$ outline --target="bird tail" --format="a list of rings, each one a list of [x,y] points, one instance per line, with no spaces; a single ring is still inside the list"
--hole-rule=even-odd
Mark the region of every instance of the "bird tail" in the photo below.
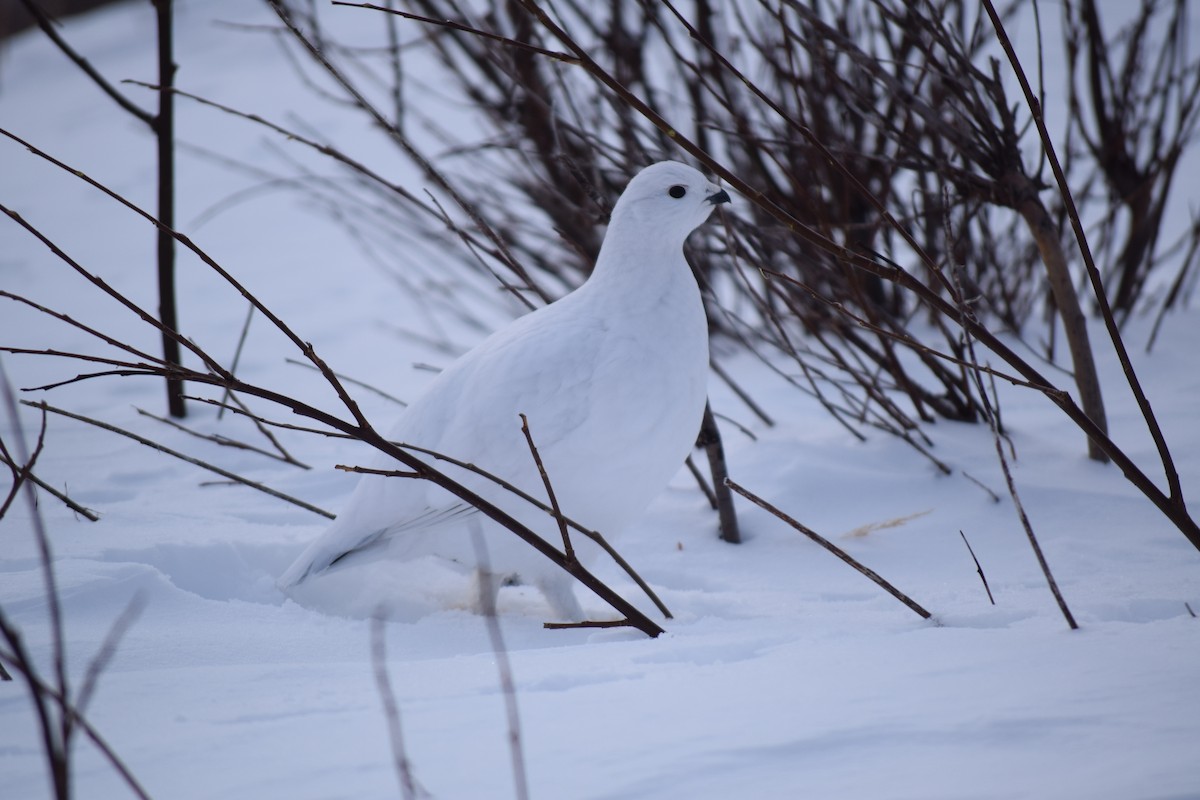
[[[282,591],[286,592],[299,584],[312,574],[312,562],[302,556],[294,562],[276,581],[276,587]]]
[[[328,540],[340,538],[331,536],[333,529],[310,545],[276,581],[277,587],[282,591],[286,592],[311,577],[325,572],[336,566],[348,557],[371,547],[379,541],[387,529],[382,528],[362,538],[350,547],[335,546]]]

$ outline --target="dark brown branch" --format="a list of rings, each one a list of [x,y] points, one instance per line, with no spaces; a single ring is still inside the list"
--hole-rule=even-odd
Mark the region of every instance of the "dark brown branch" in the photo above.
[[[10,469],[13,481],[8,494],[5,499],[0,505],[0,520],[6,515],[11,505],[19,495],[23,485],[28,480],[34,482],[32,471],[44,447],[47,428],[47,417],[45,412],[42,412],[38,437],[33,450],[21,465],[16,462],[2,438],[0,438],[0,458]],[[14,424],[19,421],[14,417]]]
[[[342,464],[336,464],[333,469],[356,474],[373,475],[385,477],[393,477],[411,479],[420,479],[424,477],[421,471],[374,468]]]
[[[293,463],[306,469],[310,467],[296,460],[271,431],[267,425],[248,410],[243,402],[237,395],[230,392],[228,396],[234,406],[245,412],[256,428],[263,436],[288,463]],[[224,410],[225,406],[221,404],[221,409]]]
[[[864,566],[843,550],[816,532],[791,517],[770,503],[750,492],[728,478],[726,483],[732,490],[771,513],[833,554],[886,591],[924,619],[931,619],[931,614],[918,604],[868,567]]]
[[[551,481],[532,437],[527,418],[524,413],[518,413],[522,423],[521,429],[546,491],[551,508],[551,513],[557,524],[563,541],[564,554],[568,561],[574,561],[576,557],[570,539],[566,522],[558,503]]]
[[[219,407],[245,417],[261,425],[333,438],[353,440],[357,437],[348,433],[330,430],[326,430],[268,419],[252,412],[243,404],[226,404],[213,399],[196,396],[188,396],[189,400]]]
[[[401,442],[392,442],[395,446],[423,454],[473,473],[488,480],[534,506],[592,540],[627,574],[667,619],[673,618],[671,612],[645,581],[609,542],[599,532],[586,528],[560,512],[556,515],[552,508],[509,482],[472,464],[429,449]],[[358,466],[336,465],[337,469],[349,472],[411,479],[428,478],[424,472],[367,468]],[[303,429],[315,433],[324,433],[311,429]]]
[[[402,407],[406,407],[407,403],[399,398],[363,381],[348,376],[343,373],[334,371],[334,375],[344,382],[364,389],[376,395],[392,402]],[[311,364],[287,357],[284,362],[313,370],[317,370]]]
[[[333,0],[332,5],[336,6],[355,7],[384,12],[410,20],[468,34],[499,43],[568,64],[579,64],[579,59],[560,51],[552,51],[447,19],[436,19],[368,3],[354,3],[341,0]]]
[[[0,210],[36,238],[61,260],[105,293],[125,306],[165,335],[177,337],[182,345],[206,361],[208,367],[219,373],[224,372],[221,366],[207,357],[196,345],[185,339],[176,332],[165,327],[159,320],[142,309],[115,290],[102,279],[85,269],[16,212],[0,204]],[[0,129],[0,134],[7,136],[24,145],[36,154],[46,158],[56,165],[74,174],[83,175],[53,159],[7,131]],[[93,183],[90,179],[83,177],[86,182]],[[154,221],[153,217],[146,215],[149,220]]]
[[[207,434],[195,431],[175,421],[135,407],[137,413],[160,422],[189,435],[225,447],[251,452],[307,470],[311,469],[311,467],[290,457],[262,449],[253,445],[218,434]]]
[[[960,530],[960,535],[970,554],[975,565],[990,602],[992,605],[996,604],[989,585],[980,563],[966,537],[962,530]]]
[[[768,427],[774,427],[774,421],[761,407],[728,373],[714,358],[710,363],[712,370],[757,417]]]
[[[407,452],[401,446],[387,440],[370,427],[360,427],[281,393],[243,382],[235,378],[227,379],[207,373],[189,371],[187,381],[222,387],[229,385],[237,392],[257,397],[290,409],[297,414],[316,421],[360,441],[409,466],[424,478],[444,488],[512,532],[553,562],[630,620],[632,625],[651,637],[661,634],[663,629],[578,563],[569,563],[558,550],[498,507]],[[599,533],[580,528],[609,553],[620,566],[626,570],[669,618],[669,613],[627,563],[608,544]],[[471,467],[443,456],[438,457],[467,468]],[[537,501],[520,493],[523,498],[537,505]],[[550,514],[549,507],[542,506],[543,510]]]
[[[114,338],[80,322],[67,315],[37,303],[27,298],[0,289],[0,296],[20,303],[30,307],[48,316],[66,323],[113,347],[129,353],[140,359],[162,365],[166,363],[163,359],[152,355]]]
[[[172,237],[191,251],[253,305],[318,368],[360,426],[366,426],[367,422],[357,404],[349,395],[325,362],[318,356],[310,343],[304,341],[281,319],[262,303],[228,272],[183,234],[167,229]],[[6,207],[0,205],[1,210],[24,227],[70,266],[107,294],[120,302],[158,330],[174,338],[184,347],[190,350],[223,379],[234,380],[233,376],[199,347],[163,324],[99,278],[81,267],[38,231]],[[83,180],[160,229],[166,229],[161,222],[129,200],[78,170],[72,168],[1,127],[0,133],[24,146],[36,155]]]
[[[25,479],[30,481],[40,489],[45,491],[53,496],[74,512],[93,522],[97,521],[101,518],[98,513],[79,504],[66,495],[31,472],[26,472]],[[16,467],[7,453],[0,453],[0,462],[12,468]],[[4,516],[4,509],[0,507],[0,517]]]
[[[719,525],[719,537],[726,542],[736,544],[741,542],[741,538],[736,513],[727,483],[728,475],[723,445],[710,404],[706,402],[697,444],[705,450],[709,462],[717,508]]]
[[[51,406],[43,402],[20,401],[25,405],[54,413],[92,425],[129,438],[141,444],[181,460],[215,473],[227,479],[252,488],[330,519],[334,519],[335,515],[325,510],[233,473],[216,466],[171,449],[126,430],[101,421]]]
[[[557,630],[582,629],[606,629],[626,627],[636,627],[630,620],[626,619],[620,620],[587,620],[575,622],[558,623],[552,622],[547,622],[543,624],[544,629]]]
[[[157,191],[158,213],[156,223],[157,249],[158,317],[164,328],[162,343],[165,361],[173,365],[181,365],[180,337],[164,331],[178,332],[179,328],[176,298],[175,243],[172,233],[175,226],[174,98],[171,92],[177,67],[174,61],[172,0],[152,0],[156,15],[159,84],[169,90],[159,94],[159,107],[152,126],[156,137],[157,153]],[[178,375],[169,372],[166,376],[166,389],[169,414],[176,418],[185,418],[184,386]]]
[[[149,126],[153,128],[155,119],[151,114],[130,101],[123,95],[96,70],[87,59],[82,56],[67,43],[54,27],[54,23],[34,0],[20,0],[41,29],[61,51],[72,61],[107,95],[123,109]]]

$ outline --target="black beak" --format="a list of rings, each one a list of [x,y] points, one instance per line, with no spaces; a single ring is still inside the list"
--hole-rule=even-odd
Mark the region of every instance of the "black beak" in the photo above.
[[[724,190],[720,190],[715,193],[706,197],[706,202],[713,206],[720,204],[732,202],[728,193]]]

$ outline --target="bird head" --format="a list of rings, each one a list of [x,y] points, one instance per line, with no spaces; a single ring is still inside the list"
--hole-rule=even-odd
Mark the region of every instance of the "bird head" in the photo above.
[[[657,236],[682,242],[693,230],[706,220],[717,205],[731,201],[726,192],[710,182],[698,171],[680,162],[664,161],[646,167],[632,179],[617,202],[612,212],[611,225],[634,225],[651,228]]]

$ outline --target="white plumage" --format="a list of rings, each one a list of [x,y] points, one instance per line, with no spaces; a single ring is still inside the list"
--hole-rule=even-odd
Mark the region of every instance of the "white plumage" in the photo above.
[[[390,440],[421,446],[480,467],[545,502],[546,493],[521,430],[520,414],[524,413],[564,514],[611,539],[635,519],[679,468],[695,443],[705,403],[708,362],[707,324],[698,287],[682,250],[685,239],[728,195],[689,166],[660,161],[634,176],[615,205],[593,274],[581,287],[559,300],[512,322],[452,364],[408,407],[388,435]],[[278,581],[284,590],[362,559],[412,560],[433,555],[474,569],[478,565],[470,530],[482,531],[491,576],[481,576],[480,587],[499,586],[492,577],[512,577],[538,586],[557,615],[580,620],[582,613],[567,574],[527,544],[442,488],[421,480],[366,475],[333,525],[313,542]],[[549,515],[484,478],[440,461],[434,465],[517,518],[552,544],[562,547],[557,525]],[[595,546],[577,534],[571,541],[585,563]],[[396,462],[380,455],[373,468],[402,469]]]

